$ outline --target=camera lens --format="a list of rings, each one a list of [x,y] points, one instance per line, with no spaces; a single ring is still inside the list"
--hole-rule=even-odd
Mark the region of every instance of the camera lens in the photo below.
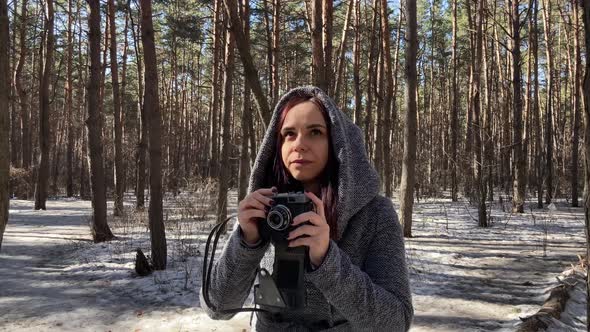
[[[277,231],[281,231],[287,228],[290,224],[292,219],[290,210],[286,207],[282,205],[278,205],[273,207],[270,211],[267,216],[267,222],[269,226],[273,229]]]

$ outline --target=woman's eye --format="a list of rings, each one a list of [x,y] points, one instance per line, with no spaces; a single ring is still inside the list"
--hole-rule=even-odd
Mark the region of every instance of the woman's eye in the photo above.
[[[318,129],[313,129],[311,132],[314,136],[320,135],[323,133]]]
[[[294,132],[288,131],[283,133],[284,137],[288,137],[294,134],[292,133]]]

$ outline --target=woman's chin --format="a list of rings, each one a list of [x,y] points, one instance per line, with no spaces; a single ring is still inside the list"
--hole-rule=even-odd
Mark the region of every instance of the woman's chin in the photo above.
[[[314,178],[314,177],[306,172],[302,172],[294,171],[296,172],[291,171],[291,176],[296,180],[303,183],[308,182],[312,179]]]

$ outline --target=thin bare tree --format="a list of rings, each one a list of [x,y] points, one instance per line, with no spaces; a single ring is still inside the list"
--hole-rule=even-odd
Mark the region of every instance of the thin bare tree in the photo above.
[[[123,212],[124,179],[125,173],[123,166],[123,152],[122,148],[123,136],[121,113],[121,101],[119,87],[119,81],[117,51],[115,4],[114,0],[108,0],[108,4],[110,37],[110,50],[111,72],[114,114],[115,162],[115,187],[114,216],[120,216]]]
[[[150,163],[149,167],[150,175],[150,189],[149,218],[152,260],[154,269],[159,270],[166,269],[167,261],[167,251],[165,229],[163,219],[162,164],[161,129],[162,117],[160,111],[158,88],[158,78],[154,31],[152,19],[152,11],[151,0],[140,0],[141,12],[141,35],[144,54],[145,82],[144,107],[149,125],[149,149]]]
[[[10,124],[9,113],[9,93],[10,89],[9,84],[10,80],[9,65],[9,22],[7,0],[0,0],[0,251],[2,246],[3,235],[8,221],[9,209],[9,165],[10,161],[9,148],[9,128]]]
[[[50,116],[50,102],[49,87],[53,74],[53,64],[54,40],[54,17],[53,0],[46,0],[44,4],[44,29],[40,55],[45,53],[45,57],[40,57],[40,81],[39,104],[39,135],[40,151],[38,171],[35,196],[35,210],[46,209],[47,191],[49,172],[49,155],[51,135],[49,118]]]
[[[585,59],[585,73],[583,86],[584,108],[583,114],[584,114],[584,181],[586,189],[584,193],[584,205],[586,244],[586,270],[587,276],[590,276],[590,60],[587,56]],[[584,34],[586,54],[590,54],[590,0],[583,0],[583,12]],[[587,277],[587,293],[586,297],[587,301],[587,322],[590,322],[590,277]]]
[[[100,40],[101,36],[100,25],[101,16],[99,0],[89,0],[89,30],[88,35],[90,51],[90,76],[88,82],[87,102],[88,112],[88,116],[86,123],[88,130],[88,141],[90,152],[90,163],[91,181],[93,213],[92,222],[93,238],[94,242],[101,242],[111,240],[113,235],[107,223],[106,187],[104,170],[103,157],[102,123],[99,108],[99,98],[100,70],[101,66],[100,55]]]
[[[405,107],[404,148],[402,166],[402,172],[400,190],[400,213],[405,237],[412,237],[412,219],[415,177],[417,116],[417,70],[416,68],[418,45],[416,0],[405,0],[406,20],[406,47],[405,76],[406,80],[405,93]]]

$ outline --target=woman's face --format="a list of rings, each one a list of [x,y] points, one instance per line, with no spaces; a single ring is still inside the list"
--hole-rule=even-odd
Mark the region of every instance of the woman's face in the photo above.
[[[319,108],[312,102],[307,101],[298,104],[290,109],[286,116],[280,133],[283,141],[281,150],[283,163],[290,173],[293,178],[304,183],[308,183],[314,181],[322,172],[327,164],[329,149],[329,135],[325,120]]]

